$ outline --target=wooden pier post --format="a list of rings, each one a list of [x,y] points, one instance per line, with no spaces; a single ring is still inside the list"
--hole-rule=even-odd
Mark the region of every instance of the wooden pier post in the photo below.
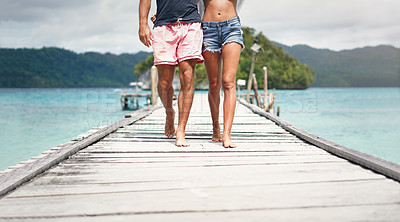
[[[275,89],[273,92],[269,92],[269,99],[268,112],[272,114],[274,113],[274,105]]]
[[[157,103],[157,97],[158,95],[157,90],[158,78],[158,74],[157,67],[156,66],[152,66],[151,71],[151,103],[152,105],[156,105]]]
[[[123,99],[122,97],[122,109],[124,110],[128,109],[129,105],[129,103],[128,98],[124,97]]]
[[[256,51],[253,51],[252,60],[249,76],[247,84],[248,84],[247,86],[247,90],[246,101],[249,102],[250,102],[250,95],[252,84],[252,75],[254,71],[254,66],[256,55]]]
[[[261,49],[263,52],[263,48],[259,45],[256,43],[258,43],[258,39],[256,38],[252,47],[251,48],[252,52],[253,50],[252,61],[249,75],[248,82],[247,92],[246,101],[249,102],[250,100],[250,94],[252,82],[252,75],[254,72],[254,68],[256,57],[257,52]]]
[[[245,86],[246,85],[246,81],[242,79],[238,79],[237,82],[237,91],[238,89],[237,97],[240,98],[241,96],[240,89],[241,91],[241,86]]]
[[[257,104],[257,106],[261,107],[259,106],[261,105],[258,91],[258,86],[256,78],[256,76],[253,72],[252,76],[252,80],[253,82],[255,95],[254,96],[256,100]]]
[[[267,107],[268,103],[267,101],[268,91],[268,87],[267,72],[267,67],[265,66],[263,67],[264,73],[264,101],[263,106],[264,108]]]

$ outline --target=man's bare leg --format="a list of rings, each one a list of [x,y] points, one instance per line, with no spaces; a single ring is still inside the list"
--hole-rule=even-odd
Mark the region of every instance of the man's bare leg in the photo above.
[[[221,81],[221,77],[219,72],[221,63],[220,58],[221,60],[221,55],[219,52],[215,52],[205,51],[203,55],[205,59],[205,65],[207,72],[209,83],[209,88],[208,97],[211,114],[213,125],[213,130],[212,141],[221,142],[222,140],[219,123],[219,113],[220,97]]]
[[[165,131],[165,135],[169,138],[173,138],[175,134],[175,130],[174,123],[175,112],[173,108],[172,107],[173,95],[174,93],[172,85],[173,77],[174,79],[175,66],[167,65],[159,65],[157,66],[158,70],[158,84],[157,88],[158,90],[158,94],[164,106],[166,113]]]
[[[224,93],[224,102],[223,106],[224,110],[224,125],[222,141],[225,148],[234,148],[237,146],[231,140],[231,130],[235,111],[236,103],[236,83],[235,85],[236,77],[236,73],[241,51],[241,45],[237,43],[229,43],[224,45],[222,49],[223,67],[222,82],[222,86]]]
[[[193,100],[194,94],[194,71],[196,63],[196,60],[187,60],[179,63],[180,81],[181,87],[178,98],[178,106],[179,112],[178,127],[176,131],[176,146],[182,147],[180,146],[186,147],[191,145],[185,140],[185,130]]]

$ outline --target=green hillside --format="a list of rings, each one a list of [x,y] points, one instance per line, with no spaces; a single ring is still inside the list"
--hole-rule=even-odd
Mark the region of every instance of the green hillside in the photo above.
[[[275,44],[292,55],[301,62],[312,66],[315,72],[315,81],[311,86],[320,87],[400,87],[400,49],[392,46],[382,45],[374,47],[367,47],[350,50],[336,51],[325,49],[317,49],[304,45],[296,45],[291,47],[276,43]]]
[[[147,58],[152,53],[140,52],[136,54],[128,54],[114,55],[109,53],[103,54],[92,52],[80,54],[67,50],[58,48],[52,48],[32,49],[0,49],[0,87],[5,88],[30,88],[61,87],[124,87],[128,85],[130,81],[134,81],[138,78],[134,75],[134,66],[139,62]]]
[[[252,58],[252,50],[250,49],[254,42],[255,37],[258,39],[258,44],[263,48],[263,52],[258,52],[254,71],[256,74],[257,82],[259,87],[263,88],[263,68],[265,65],[268,69],[268,88],[287,89],[304,89],[309,87],[313,81],[313,72],[312,67],[302,64],[291,55],[287,53],[270,41],[261,33],[256,34],[255,28],[243,27],[243,35],[245,47],[241,55],[237,77],[237,79],[248,79],[248,77],[250,70]]]

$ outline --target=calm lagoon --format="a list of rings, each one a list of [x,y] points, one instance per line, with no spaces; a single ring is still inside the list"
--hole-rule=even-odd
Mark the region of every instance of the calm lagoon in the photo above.
[[[17,164],[53,147],[67,142],[72,138],[94,127],[105,126],[123,118],[125,114],[132,111],[122,111],[119,96],[121,89],[105,88],[81,88],[79,89],[0,89],[0,171]],[[281,110],[280,117],[290,122],[297,127],[340,144],[393,162],[400,163],[400,88],[310,88],[306,90],[276,90],[276,106],[280,106]],[[207,91],[198,91],[195,93],[207,93]],[[145,105],[144,98],[139,105]]]

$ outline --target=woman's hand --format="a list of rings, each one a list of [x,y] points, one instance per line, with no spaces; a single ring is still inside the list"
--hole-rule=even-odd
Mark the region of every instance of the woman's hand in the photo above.
[[[154,24],[156,20],[156,14],[153,14],[150,18],[150,19],[153,23]]]

